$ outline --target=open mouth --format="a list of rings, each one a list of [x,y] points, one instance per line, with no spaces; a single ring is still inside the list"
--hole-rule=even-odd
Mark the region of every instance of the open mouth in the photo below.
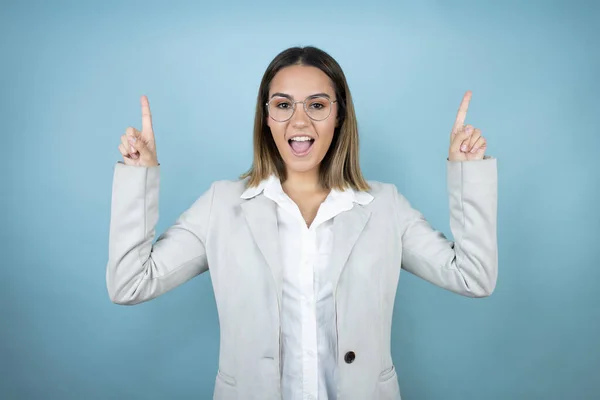
[[[295,137],[287,141],[291,148],[292,153],[296,156],[305,156],[309,154],[312,148],[315,141],[314,139],[307,136],[303,136],[299,137]]]

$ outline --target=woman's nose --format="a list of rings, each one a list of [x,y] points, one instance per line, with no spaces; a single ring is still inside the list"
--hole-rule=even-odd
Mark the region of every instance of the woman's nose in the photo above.
[[[310,123],[310,119],[307,114],[302,103],[298,103],[297,105],[296,103],[296,108],[291,121],[293,125],[297,125],[299,126],[303,125],[307,125]]]

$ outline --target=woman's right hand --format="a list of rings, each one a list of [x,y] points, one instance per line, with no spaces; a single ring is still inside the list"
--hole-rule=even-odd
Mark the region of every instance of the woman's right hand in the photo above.
[[[123,156],[123,160],[126,165],[147,167],[158,166],[155,138],[152,126],[152,119],[148,99],[145,95],[140,98],[142,113],[142,130],[140,131],[132,127],[128,127],[125,134],[121,136],[121,143],[119,146],[119,150]]]

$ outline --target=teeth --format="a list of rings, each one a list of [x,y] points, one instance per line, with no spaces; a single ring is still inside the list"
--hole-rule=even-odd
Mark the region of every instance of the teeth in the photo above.
[[[289,140],[298,141],[308,141],[313,139],[307,136],[297,136],[299,137],[294,137]]]

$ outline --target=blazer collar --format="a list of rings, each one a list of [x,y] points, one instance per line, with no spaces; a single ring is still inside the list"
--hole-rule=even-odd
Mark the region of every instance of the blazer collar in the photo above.
[[[283,279],[282,272],[282,260],[279,243],[277,215],[277,203],[266,196],[258,196],[262,193],[271,191],[276,192],[281,186],[278,178],[271,176],[256,187],[246,189],[240,198],[255,200],[242,202],[241,206],[255,242],[263,255],[271,271],[275,284],[279,309],[281,311]],[[340,213],[334,220],[333,231],[334,240],[331,261],[330,276],[333,284],[334,298],[337,292],[337,285],[353,247],[360,236],[370,217],[371,211],[364,207],[352,207],[348,211]],[[374,199],[370,193],[347,189],[343,191],[332,190],[331,196],[345,196],[355,204],[364,205],[369,203]]]

